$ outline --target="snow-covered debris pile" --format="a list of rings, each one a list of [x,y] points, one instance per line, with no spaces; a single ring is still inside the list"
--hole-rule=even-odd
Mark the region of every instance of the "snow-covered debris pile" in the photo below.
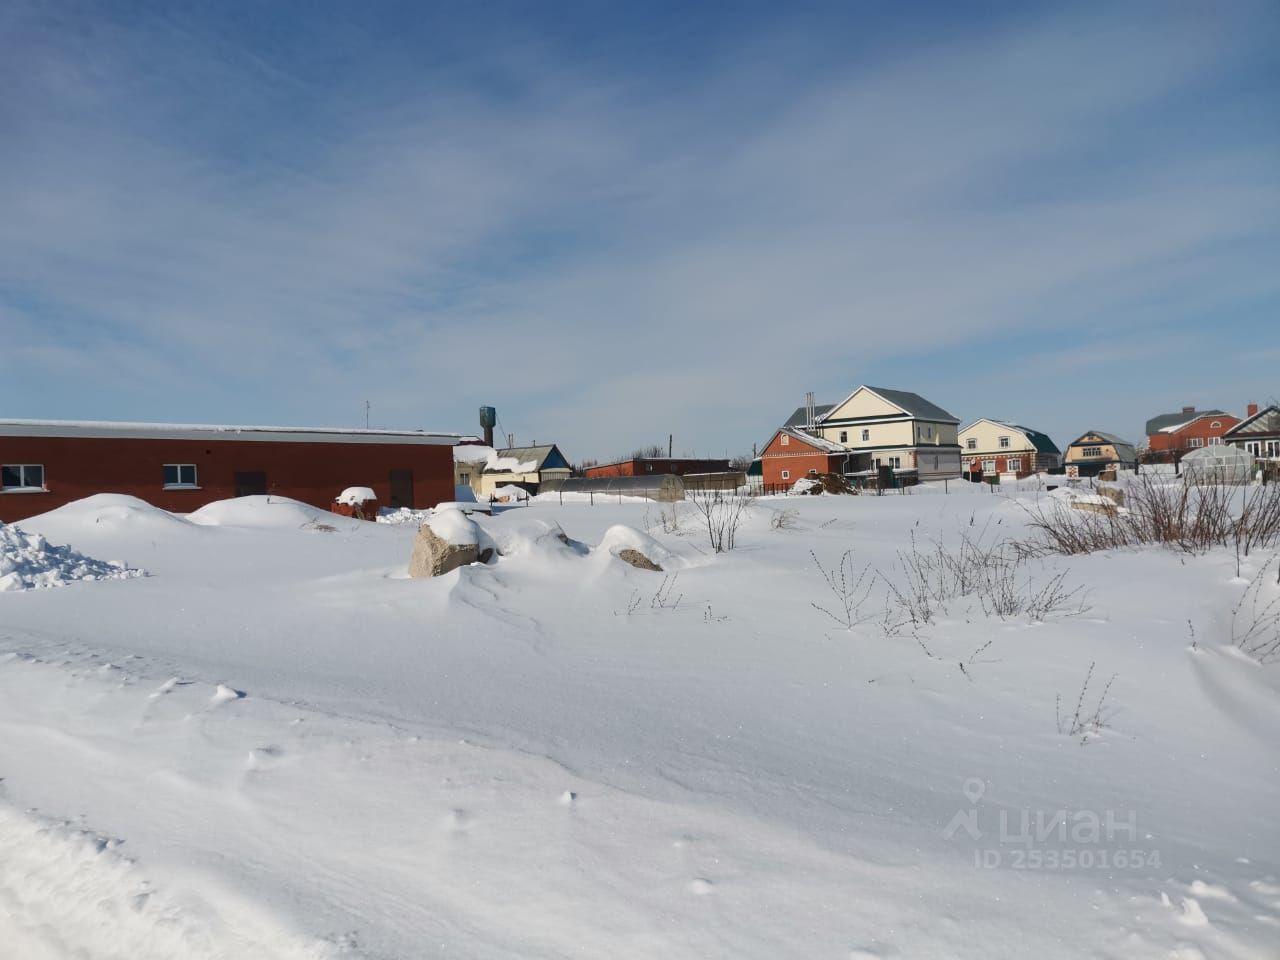
[[[14,526],[0,523],[0,592],[59,586],[76,581],[116,580],[133,578],[146,575],[144,571],[115,562],[97,560],[83,555],[67,546],[51,545],[42,535],[26,533]]]

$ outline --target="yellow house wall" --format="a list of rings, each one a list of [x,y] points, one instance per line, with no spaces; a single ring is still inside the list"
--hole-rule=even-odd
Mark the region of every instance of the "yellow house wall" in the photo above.
[[[964,454],[970,456],[985,454],[997,455],[1014,454],[1036,454],[1036,449],[1023,433],[1008,426],[981,421],[959,433],[958,438]],[[1006,449],[999,446],[999,438],[1003,436],[1009,437],[1009,445]],[[978,445],[970,451],[967,443],[970,438],[976,439]]]
[[[1070,446],[1065,454],[1064,463],[1068,464],[1075,463],[1087,463],[1102,460],[1118,460],[1119,458],[1113,445],[1105,442],[1092,442],[1084,439],[1079,446]],[[1101,455],[1096,457],[1087,457],[1082,453],[1085,446],[1100,448]]]
[[[862,417],[902,415],[903,411],[881,399],[861,386],[844,404],[827,414],[827,419],[841,419]]]
[[[915,444],[913,422],[908,421],[877,423],[862,425],[822,427],[821,433],[824,438],[851,448],[863,450],[886,445],[898,445],[907,446]],[[869,440],[863,442],[861,433],[864,429],[869,431]],[[839,435],[843,431],[847,433],[848,440],[842,442]]]

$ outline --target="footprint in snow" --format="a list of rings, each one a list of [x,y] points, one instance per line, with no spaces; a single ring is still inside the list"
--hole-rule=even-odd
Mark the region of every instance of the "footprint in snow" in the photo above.
[[[559,799],[559,803],[564,806],[570,806],[574,804],[578,797],[576,793],[572,791],[566,790],[561,795]]]
[[[211,699],[212,704],[216,706],[224,703],[241,699],[246,696],[245,692],[237,690],[219,683]]]
[[[703,878],[695,878],[688,886],[689,891],[693,894],[699,896],[704,896],[714,892],[714,885],[713,881]]]
[[[280,747],[269,745],[250,750],[246,765],[249,770],[255,770],[269,768],[275,765],[284,752]]]
[[[443,826],[447,831],[455,833],[464,833],[469,830],[473,822],[473,817],[466,809],[455,808],[449,812],[445,818]]]

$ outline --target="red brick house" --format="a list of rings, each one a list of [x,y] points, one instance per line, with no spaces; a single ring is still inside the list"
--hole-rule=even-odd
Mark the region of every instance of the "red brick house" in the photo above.
[[[730,461],[722,459],[678,458],[662,457],[636,457],[612,463],[595,465],[584,469],[583,476],[590,478],[599,478],[625,476],[643,476],[668,473],[678,475],[723,473],[731,470]]]
[[[1224,435],[1241,422],[1239,418],[1220,410],[1197,411],[1194,407],[1185,407],[1178,413],[1164,414],[1148,420],[1146,426],[1148,453],[1148,459],[1158,462],[1169,462],[1178,460],[1186,453],[1192,450],[1223,443]]]
[[[812,435],[796,428],[782,427],[774,434],[761,453],[762,481],[765,492],[790,486],[803,477],[829,473],[843,474],[850,451],[836,442]]]
[[[327,509],[346,487],[372,487],[381,505],[423,508],[454,499],[452,448],[458,435],[407,431],[62,421],[0,420],[0,522],[14,522],[97,493],[126,493],[169,511],[189,512],[216,500],[251,494],[277,494]]]

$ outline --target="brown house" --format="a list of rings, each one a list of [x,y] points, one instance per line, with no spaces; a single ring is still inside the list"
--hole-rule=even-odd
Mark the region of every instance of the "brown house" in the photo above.
[[[189,512],[212,501],[251,494],[280,494],[327,510],[337,495],[350,486],[371,487],[381,505],[423,508],[454,499],[452,448],[458,435],[407,431],[62,421],[0,420],[0,522],[15,522],[97,493],[125,493],[174,512]]]

